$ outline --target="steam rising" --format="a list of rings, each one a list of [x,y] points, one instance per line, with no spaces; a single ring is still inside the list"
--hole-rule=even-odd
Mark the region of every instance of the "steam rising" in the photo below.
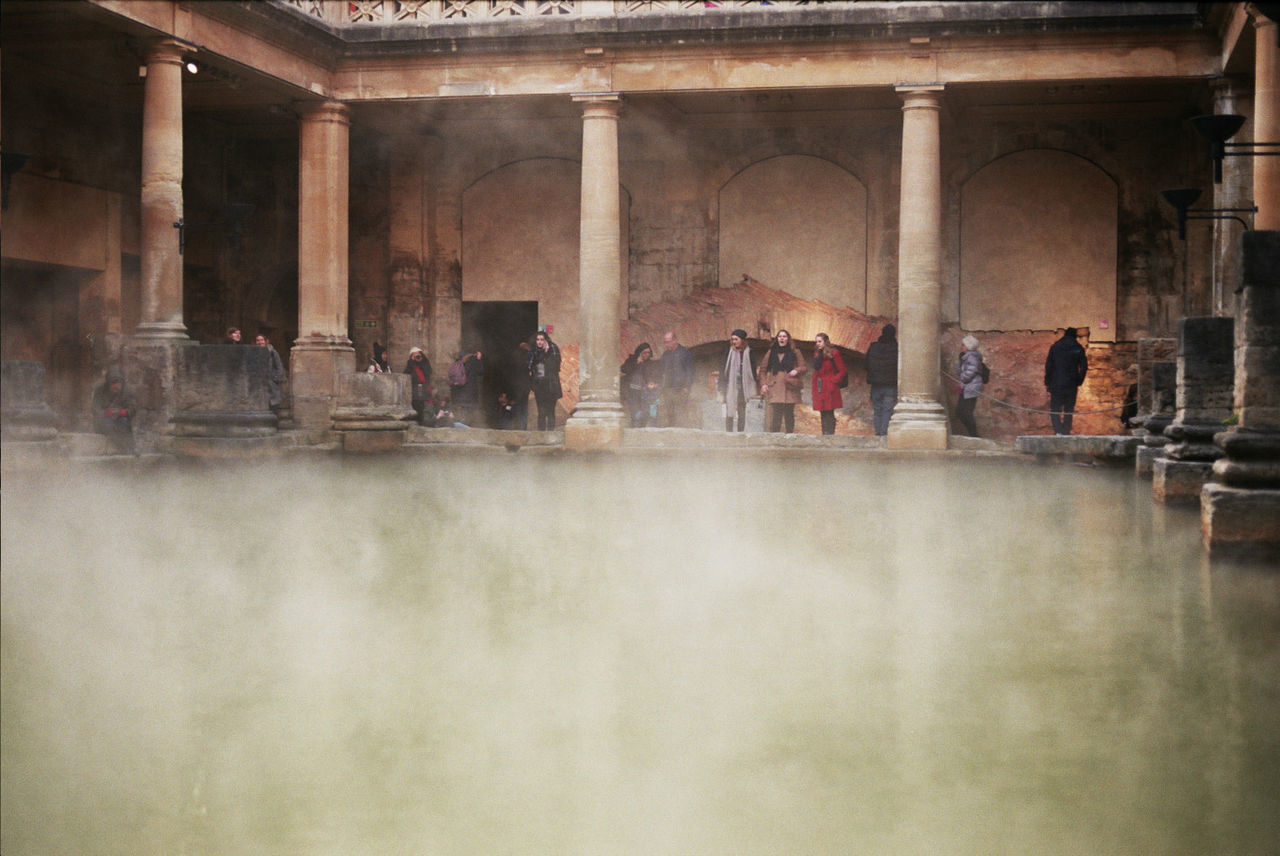
[[[1143,502],[1131,478],[1081,470],[837,458],[544,458],[501,456],[105,473],[68,469],[39,478],[6,475],[3,494],[3,849],[5,853],[583,854],[1244,852],[1276,829],[1276,791],[1237,785],[1275,743],[1272,713],[1232,676],[1263,630],[1241,618],[1227,635],[1202,585],[1194,522]]]

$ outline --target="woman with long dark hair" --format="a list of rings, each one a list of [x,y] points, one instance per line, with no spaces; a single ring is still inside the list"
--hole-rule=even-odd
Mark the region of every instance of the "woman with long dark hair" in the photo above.
[[[537,420],[538,430],[554,430],[556,402],[563,396],[559,375],[561,362],[560,350],[545,331],[540,330],[535,335],[528,363],[528,373],[537,408]]]
[[[793,343],[789,332],[784,329],[777,332],[773,343],[761,365],[760,391],[765,397],[769,412],[769,431],[776,432],[781,431],[785,423],[785,433],[794,433],[794,406],[802,401],[803,376],[808,367]]]

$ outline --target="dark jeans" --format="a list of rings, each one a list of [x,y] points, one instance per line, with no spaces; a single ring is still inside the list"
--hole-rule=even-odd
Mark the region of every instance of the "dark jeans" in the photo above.
[[[785,422],[785,433],[794,433],[794,404],[769,404],[770,431],[775,433],[781,431]]]
[[[535,392],[535,400],[537,407],[537,430],[554,430],[555,426],[555,411],[557,399],[553,398],[549,395],[545,396],[539,394]]]
[[[662,390],[660,413],[661,422],[659,424],[663,427],[687,427],[690,393],[690,389],[684,389],[669,387]]]
[[[1052,427],[1055,434],[1066,435],[1071,434],[1072,430],[1073,413],[1079,388],[1074,386],[1069,388],[1050,388],[1049,408]]]
[[[821,425],[821,433],[824,435],[833,435],[836,424],[836,419],[834,410],[825,410],[820,411]]]
[[[964,429],[964,433],[972,437],[978,437],[978,431],[974,417],[974,412],[978,399],[976,396],[971,398],[962,398],[958,401],[955,412],[956,417],[960,422]]]
[[[896,404],[897,392],[897,386],[879,385],[872,385],[871,390],[871,398],[874,414],[874,431],[876,435],[882,436],[886,435],[889,422]]]

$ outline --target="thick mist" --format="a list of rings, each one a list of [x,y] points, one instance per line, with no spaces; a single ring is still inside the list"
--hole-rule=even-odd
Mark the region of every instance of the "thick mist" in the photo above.
[[[1195,516],[1159,508],[1131,474],[956,459],[722,454],[596,457],[494,453],[476,457],[250,464],[108,472],[80,466],[3,479],[3,850],[5,854],[319,854],[1057,854],[1253,852],[1280,833],[1277,759],[1280,601],[1275,575],[1203,568]]]

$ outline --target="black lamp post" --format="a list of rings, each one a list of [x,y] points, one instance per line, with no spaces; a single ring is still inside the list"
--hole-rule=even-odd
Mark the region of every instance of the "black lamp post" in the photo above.
[[[1236,114],[1197,115],[1189,120],[1196,132],[1209,141],[1214,165],[1214,184],[1222,183],[1222,161],[1227,156],[1238,156],[1247,157],[1280,155],[1280,142],[1227,142],[1231,137],[1240,130],[1247,118]]]
[[[1161,191],[1161,195],[1177,211],[1180,240],[1186,240],[1186,221],[1192,219],[1209,219],[1234,220],[1240,223],[1247,230],[1251,230],[1247,222],[1235,214],[1254,213],[1258,210],[1256,206],[1248,208],[1196,209],[1190,207],[1201,196],[1201,190],[1197,188],[1180,188]]]

